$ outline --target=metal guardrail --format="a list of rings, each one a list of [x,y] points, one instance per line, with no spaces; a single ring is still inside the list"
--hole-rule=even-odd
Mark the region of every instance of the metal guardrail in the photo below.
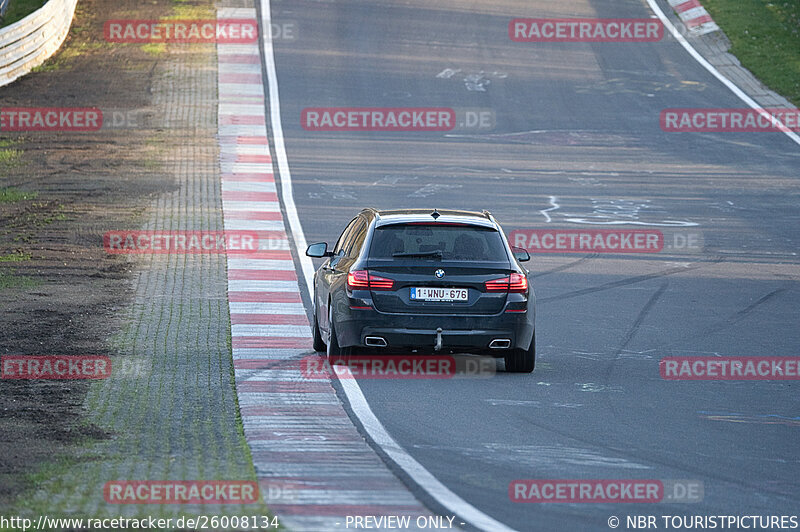
[[[69,31],[77,2],[77,0],[49,0],[43,7],[19,21],[0,30],[0,86],[6,85],[26,74],[42,63],[57,51],[65,39]]]
[[[10,0],[0,0],[0,17],[2,17],[5,13],[9,5]]]

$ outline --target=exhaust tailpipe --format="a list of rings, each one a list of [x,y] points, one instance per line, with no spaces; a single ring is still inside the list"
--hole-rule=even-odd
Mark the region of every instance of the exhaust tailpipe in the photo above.
[[[495,339],[490,342],[489,347],[491,349],[507,349],[511,347],[511,339]]]
[[[383,337],[373,336],[366,336],[365,339],[365,345],[371,347],[387,347],[388,343]]]

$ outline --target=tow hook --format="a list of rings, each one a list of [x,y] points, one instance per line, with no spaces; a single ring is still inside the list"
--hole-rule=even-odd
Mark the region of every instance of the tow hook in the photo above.
[[[436,331],[436,340],[434,348],[435,352],[441,350],[442,346],[442,328],[437,328]]]

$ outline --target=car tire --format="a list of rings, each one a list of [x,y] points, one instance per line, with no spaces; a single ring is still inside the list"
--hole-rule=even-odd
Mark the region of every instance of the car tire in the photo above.
[[[321,336],[319,328],[316,308],[313,314],[313,326],[312,330],[313,338],[313,347],[315,351],[320,352],[327,352],[327,346]]]
[[[516,373],[530,373],[534,371],[536,350],[535,345],[535,333],[533,334],[530,346],[527,350],[521,349],[514,349],[504,357],[505,363],[505,368],[507,372]]]
[[[329,303],[329,321],[330,335],[326,350],[328,361],[331,362],[335,359],[342,359],[352,355],[353,349],[348,347],[340,347],[337,337],[333,318],[332,305]]]

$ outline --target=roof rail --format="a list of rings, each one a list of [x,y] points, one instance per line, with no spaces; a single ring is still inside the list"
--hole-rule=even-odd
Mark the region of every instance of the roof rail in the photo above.
[[[361,212],[369,212],[373,214],[375,218],[376,219],[380,220],[380,215],[378,209],[373,207],[365,207],[367,208],[363,208]]]

